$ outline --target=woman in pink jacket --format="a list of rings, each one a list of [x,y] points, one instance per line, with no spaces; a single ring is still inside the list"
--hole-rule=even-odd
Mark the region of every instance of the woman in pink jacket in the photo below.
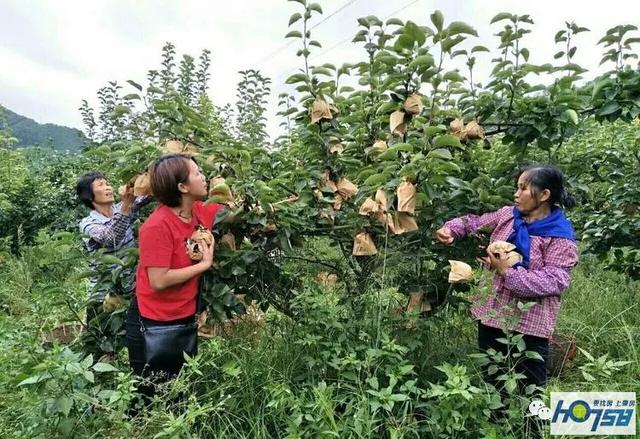
[[[511,267],[505,258],[500,259],[487,251],[487,263],[495,273],[492,293],[488,299],[474,298],[471,310],[473,317],[478,320],[478,344],[482,351],[492,348],[499,352],[507,353],[507,346],[497,340],[505,336],[504,327],[506,318],[517,302],[534,302],[533,307],[523,312],[517,325],[510,329],[523,336],[527,351],[536,351],[542,359],[522,358],[516,365],[516,371],[525,374],[524,385],[546,386],[547,378],[546,363],[549,351],[549,340],[553,334],[563,292],[569,287],[571,271],[578,261],[578,252],[571,223],[564,217],[563,208],[574,207],[575,201],[565,190],[565,177],[557,167],[548,165],[535,165],[526,168],[519,177],[515,198],[515,206],[504,207],[494,212],[479,215],[470,215],[450,220],[436,232],[436,240],[447,245],[479,230],[491,230],[491,241],[508,241],[515,245],[522,258],[522,262]],[[485,370],[487,381],[496,384],[495,376],[489,376]]]

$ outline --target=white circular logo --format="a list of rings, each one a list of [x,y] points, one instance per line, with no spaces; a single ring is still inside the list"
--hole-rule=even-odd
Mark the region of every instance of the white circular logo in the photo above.
[[[530,413],[535,416],[537,416],[542,408],[545,408],[545,405],[543,401],[538,399],[535,399],[530,403],[528,408]]]

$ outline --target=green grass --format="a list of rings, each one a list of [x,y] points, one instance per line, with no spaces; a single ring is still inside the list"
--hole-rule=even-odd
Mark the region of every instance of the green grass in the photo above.
[[[233,336],[201,342],[201,353],[185,370],[179,379],[162,389],[156,402],[135,419],[125,417],[126,402],[94,407],[89,417],[83,410],[71,411],[74,437],[284,437],[516,437],[520,412],[512,413],[512,423],[498,428],[484,420],[489,398],[468,355],[475,352],[475,324],[463,309],[443,308],[436,317],[418,320],[415,329],[408,329],[390,312],[401,301],[393,290],[366,291],[362,314],[355,316],[331,294],[308,282],[301,306],[305,316],[297,322],[271,311],[264,326],[238,328]],[[60,422],[45,411],[42,402],[56,391],[55,382],[39,387],[17,387],[18,383],[38,370],[60,361],[60,349],[41,346],[39,334],[72,317],[65,299],[80,303],[84,294],[83,285],[73,278],[79,269],[59,265],[72,264],[48,249],[26,248],[22,256],[9,259],[0,269],[0,294],[5,308],[0,317],[0,361],[4,365],[0,378],[0,436],[5,437],[62,437]],[[632,362],[618,367],[597,367],[580,352],[571,367],[558,378],[552,378],[547,390],[581,390],[640,391],[640,364],[638,357],[640,330],[638,307],[640,284],[603,268],[595,261],[585,259],[573,274],[572,287],[564,295],[557,332],[576,336],[578,346],[597,358],[606,354],[611,360]],[[454,394],[434,397],[432,383],[452,390],[454,385],[436,367],[445,363],[465,365],[459,376],[481,389],[468,400]],[[103,389],[123,388],[134,383],[126,373],[97,376],[95,385]],[[124,352],[116,364],[121,371],[129,372]],[[51,259],[46,270],[36,262],[44,258],[58,259],[58,266]],[[77,385],[70,380],[66,389],[73,394]],[[396,398],[391,408],[380,406],[390,399]],[[593,381],[586,380],[583,369],[592,373]],[[383,389],[392,389],[385,397]],[[459,425],[452,421],[459,415]]]

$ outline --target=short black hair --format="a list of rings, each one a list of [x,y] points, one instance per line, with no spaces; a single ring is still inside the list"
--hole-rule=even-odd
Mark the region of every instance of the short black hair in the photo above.
[[[95,180],[104,179],[106,180],[106,177],[101,173],[97,171],[93,171],[85,174],[79,179],[76,185],[76,192],[78,197],[83,204],[89,208],[93,210],[93,201],[94,195],[92,189],[92,184]]]
[[[534,193],[543,191],[547,188],[550,192],[550,197],[549,202],[553,209],[558,207],[569,209],[576,205],[575,199],[566,190],[566,178],[560,169],[556,166],[549,164],[534,164],[525,166],[520,169],[519,176],[526,173],[526,182],[534,188]]]

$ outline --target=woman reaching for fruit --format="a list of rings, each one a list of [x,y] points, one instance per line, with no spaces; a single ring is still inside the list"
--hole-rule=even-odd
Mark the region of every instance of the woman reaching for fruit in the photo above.
[[[137,271],[136,300],[132,301],[127,320],[127,344],[129,351],[130,364],[137,375],[146,376],[152,373],[161,373],[165,378],[177,375],[184,362],[183,351],[192,356],[197,352],[197,343],[195,319],[200,275],[212,266],[214,244],[211,232],[217,213],[224,207],[219,204],[206,204],[202,202],[207,196],[207,183],[196,162],[191,156],[184,154],[172,154],[161,157],[150,168],[151,190],[160,204],[140,228],[139,241],[140,258]],[[147,386],[143,393],[153,393],[153,387]]]
[[[524,384],[545,387],[547,379],[546,363],[549,349],[549,340],[553,334],[560,305],[561,294],[569,287],[571,271],[578,261],[578,252],[571,223],[564,217],[563,208],[574,207],[575,201],[566,193],[564,176],[558,168],[548,165],[535,165],[526,168],[520,173],[515,194],[515,206],[504,207],[494,212],[479,215],[469,215],[451,220],[436,232],[436,239],[440,242],[449,245],[467,235],[475,233],[481,229],[491,231],[491,243],[487,249],[487,264],[495,273],[493,281],[493,292],[486,301],[475,300],[470,311],[478,321],[478,343],[481,350],[494,349],[507,355],[507,346],[497,340],[505,336],[505,329],[522,335],[528,351],[536,351],[542,359],[527,358],[516,364],[516,370],[525,375]],[[523,311],[519,322],[514,328],[505,328],[505,321],[510,305],[518,301],[535,303],[530,309]],[[490,376],[485,372],[487,381],[496,384],[495,376]]]

